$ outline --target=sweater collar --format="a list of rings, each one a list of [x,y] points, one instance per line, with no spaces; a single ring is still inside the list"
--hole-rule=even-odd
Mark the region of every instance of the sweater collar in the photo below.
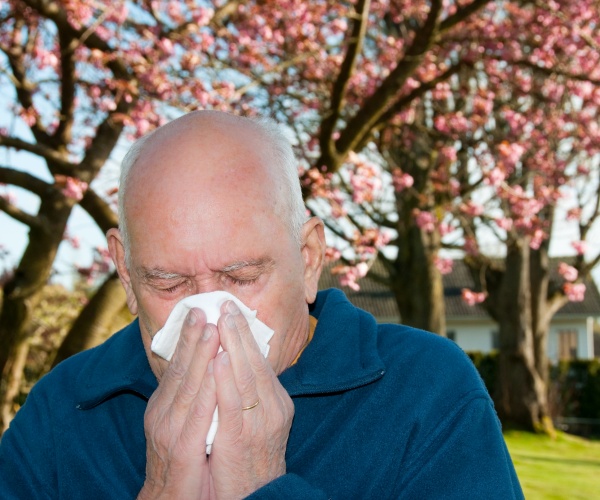
[[[125,391],[133,391],[148,399],[158,386],[157,380],[150,367],[142,341],[138,319],[108,339],[104,344],[93,349],[90,356],[80,372],[78,383],[78,408],[83,409],[93,408],[114,394]]]
[[[380,378],[385,373],[385,367],[378,353],[377,346],[377,325],[375,319],[369,314],[353,306],[341,291],[336,288],[318,292],[316,302],[310,307],[310,312],[318,321],[314,336],[300,357],[297,363],[286,370],[280,376],[280,381],[291,396],[336,392],[352,389],[372,382]]]

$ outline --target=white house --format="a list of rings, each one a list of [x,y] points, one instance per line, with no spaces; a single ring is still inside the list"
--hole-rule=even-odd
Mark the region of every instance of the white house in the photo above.
[[[470,306],[462,300],[461,293],[463,288],[474,288],[473,282],[465,264],[459,260],[455,260],[452,272],[444,277],[447,335],[466,351],[478,351],[487,353],[499,347],[498,327],[481,306]],[[586,285],[585,301],[579,302],[570,302],[558,311],[551,322],[548,344],[548,354],[550,361],[554,363],[562,359],[590,359],[594,357],[594,319],[600,316],[600,294],[593,280],[587,280]],[[400,322],[400,317],[394,297],[386,287],[366,277],[359,281],[361,290],[354,291],[346,287],[340,287],[336,277],[331,275],[326,268],[321,279],[320,288],[336,287],[342,288],[352,303],[374,315],[379,322]],[[384,267],[375,263],[380,275]],[[559,261],[553,258],[555,264]],[[600,352],[595,354],[600,357]]]

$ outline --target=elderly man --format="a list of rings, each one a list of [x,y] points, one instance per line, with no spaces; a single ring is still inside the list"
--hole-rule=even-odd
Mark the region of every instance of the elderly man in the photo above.
[[[522,498],[522,493],[491,402],[472,364],[454,344],[435,335],[396,325],[377,325],[370,315],[352,306],[340,291],[316,292],[326,247],[322,221],[306,217],[291,147],[275,124],[206,111],[184,115],[136,143],[124,160],[120,193],[120,229],[107,233],[109,248],[127,295],[128,307],[139,319],[100,346],[65,361],[39,382],[5,434],[0,447],[0,489],[7,498],[355,498]],[[247,321],[234,300],[223,303],[217,324],[209,323],[202,308],[192,308],[186,316],[173,358],[168,362],[151,350],[152,340],[180,299],[212,291],[227,291],[256,312],[258,319],[274,331],[267,359],[261,353]],[[218,406],[219,423],[210,456],[205,446],[213,415]]]

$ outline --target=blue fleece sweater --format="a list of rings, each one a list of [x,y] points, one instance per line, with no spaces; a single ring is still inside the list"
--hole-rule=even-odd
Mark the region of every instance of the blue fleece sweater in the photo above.
[[[399,325],[377,325],[373,317],[351,305],[339,290],[320,291],[310,313],[319,319],[314,337],[296,364],[280,375],[280,381],[294,400],[295,414],[286,452],[287,473],[250,495],[254,499],[352,499],[404,498],[409,499],[510,499],[523,497],[492,403],[472,363],[452,342],[432,334]],[[143,484],[145,471],[145,445],[143,418],[148,399],[157,386],[142,346],[137,320],[100,346],[68,359],[37,383],[0,443],[0,497],[5,498],[35,499],[40,498],[86,499],[134,498]]]

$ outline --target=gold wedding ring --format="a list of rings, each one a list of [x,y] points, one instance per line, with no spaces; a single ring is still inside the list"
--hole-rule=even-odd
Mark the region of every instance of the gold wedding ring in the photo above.
[[[260,399],[253,404],[249,406],[243,407],[242,408],[243,411],[252,409],[258,406],[260,402]]]

